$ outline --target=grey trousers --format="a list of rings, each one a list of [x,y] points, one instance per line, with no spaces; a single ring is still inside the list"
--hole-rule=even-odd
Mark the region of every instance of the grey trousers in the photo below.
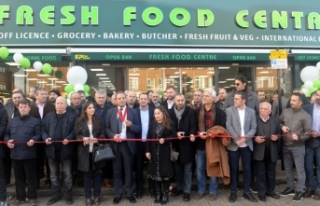
[[[303,144],[304,145],[294,146],[283,146],[283,157],[286,174],[286,179],[288,188],[289,187],[294,187],[294,179],[293,162],[295,165],[298,177],[298,180],[296,190],[298,192],[303,192],[303,191],[305,184],[306,179],[304,163],[305,159],[305,145]]]

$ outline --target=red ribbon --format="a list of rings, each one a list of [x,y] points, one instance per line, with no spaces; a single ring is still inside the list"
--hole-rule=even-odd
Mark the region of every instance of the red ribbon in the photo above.
[[[117,111],[119,118],[121,121],[122,122],[124,122],[127,114],[127,108],[126,106],[123,116],[119,109]]]

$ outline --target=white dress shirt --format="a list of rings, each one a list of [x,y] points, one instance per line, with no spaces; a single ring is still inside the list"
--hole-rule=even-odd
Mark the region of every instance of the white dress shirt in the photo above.
[[[174,104],[174,101],[167,100],[168,108],[169,109],[171,109]]]
[[[245,122],[245,106],[243,109],[239,109],[238,107],[238,111],[240,119],[241,132],[241,136],[245,136],[244,126]],[[239,147],[246,147],[249,146],[245,143],[244,143]]]
[[[121,123],[121,130],[120,137],[121,139],[125,139],[127,138],[126,135],[126,129],[125,122],[121,122],[121,121],[118,114],[117,115],[117,116],[119,119]],[[118,107],[118,111],[122,113],[121,114],[123,115],[125,110],[126,110],[126,106],[122,108],[122,112],[120,109],[120,107]],[[127,115],[124,117],[124,121],[128,120],[127,119]]]
[[[45,104],[39,104],[37,101],[36,104],[38,108],[38,109],[41,119],[43,119],[43,113]]]

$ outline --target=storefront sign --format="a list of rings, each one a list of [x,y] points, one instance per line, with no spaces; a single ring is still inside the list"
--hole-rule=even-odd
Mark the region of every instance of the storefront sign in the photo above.
[[[249,54],[243,53],[239,54],[219,53],[73,53],[71,56],[72,60],[79,61],[90,61],[101,60],[101,61],[105,60],[112,61],[265,61],[269,60],[269,54]]]
[[[62,60],[62,56],[59,54],[23,54],[24,57],[29,59],[31,61],[51,62],[61,61]],[[4,61],[0,56],[0,61],[13,62],[13,54],[10,54]]]
[[[295,60],[298,61],[320,61],[320,54],[294,54]]]
[[[262,4],[254,0],[241,1],[241,5],[238,0],[213,1],[208,0],[183,0],[145,0],[141,1],[125,0],[118,1],[112,0],[70,0],[66,1],[38,0],[21,1],[17,0],[1,0],[0,11],[0,45],[11,46],[44,46],[48,45],[53,46],[104,46],[108,45],[119,46],[160,46],[215,47],[219,46],[230,47],[320,47],[320,41],[320,13],[314,3],[306,3],[299,0],[284,0],[280,1],[264,0]]]

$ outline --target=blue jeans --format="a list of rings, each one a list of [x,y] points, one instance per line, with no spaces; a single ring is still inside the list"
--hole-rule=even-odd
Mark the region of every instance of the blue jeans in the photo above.
[[[244,190],[245,194],[250,192],[251,174],[251,153],[252,153],[249,147],[247,146],[248,147],[241,148],[239,147],[237,151],[232,151],[228,150],[229,161],[230,169],[230,189],[233,194],[237,192],[238,182],[239,162],[241,156],[243,172],[244,180]]]
[[[88,172],[83,172],[83,178],[85,194],[85,198],[89,199],[90,198],[91,200],[92,193],[91,189],[92,185],[92,181],[93,181],[94,189],[94,198],[98,198],[100,197],[101,189],[101,179],[100,168],[95,168],[97,169],[91,170]]]
[[[206,151],[204,150],[196,150],[197,160],[197,176],[198,192],[201,193],[205,193],[206,189],[206,177],[207,179],[206,170]],[[216,177],[210,177],[210,181],[209,190],[210,194],[217,194],[218,186],[218,178]]]
[[[320,191],[320,145],[312,147],[312,146],[309,145],[305,147],[306,151],[305,158],[305,165],[306,181],[306,185],[307,189],[312,190]],[[314,159],[316,163],[316,180],[315,182],[314,175],[313,166],[314,164]]]

